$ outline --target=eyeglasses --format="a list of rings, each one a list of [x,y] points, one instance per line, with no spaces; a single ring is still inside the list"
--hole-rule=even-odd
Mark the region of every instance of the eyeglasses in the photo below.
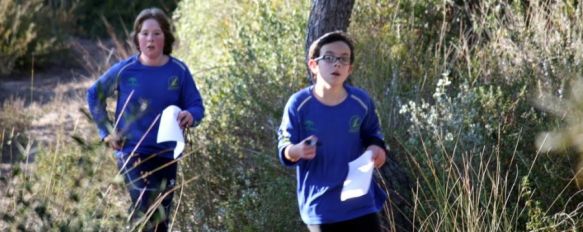
[[[325,63],[330,64],[334,64],[338,61],[341,65],[346,65],[350,64],[350,57],[346,56],[337,57],[330,55],[323,55],[321,56],[316,58],[315,61],[318,61],[323,60]]]

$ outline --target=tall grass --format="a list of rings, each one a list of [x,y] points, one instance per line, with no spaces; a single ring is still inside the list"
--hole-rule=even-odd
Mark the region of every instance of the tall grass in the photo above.
[[[580,38],[583,33],[580,23],[581,5],[570,1],[553,2],[541,1],[529,1],[529,6],[503,1],[460,2],[444,1],[402,1],[398,3],[380,2],[375,5],[362,2],[356,5],[350,30],[357,40],[357,60],[361,61],[353,78],[355,83],[368,89],[380,103],[378,109],[391,145],[416,182],[411,203],[414,210],[411,217],[419,231],[523,231],[527,230],[560,231],[581,228],[580,196],[572,178],[579,169],[574,164],[577,156],[573,150],[565,150],[561,156],[541,151],[535,143],[536,133],[561,125],[559,118],[552,118],[545,112],[538,110],[532,102],[540,102],[539,93],[544,92],[564,100],[570,80],[580,77]]]
[[[516,173],[505,169],[500,153],[486,153],[484,148],[479,154],[461,153],[450,153],[443,151],[438,151],[446,162],[427,162],[416,160],[409,161],[413,164],[413,172],[419,175],[417,181],[412,200],[414,209],[413,220],[418,231],[561,231],[577,231],[581,226],[581,212],[579,207],[572,210],[565,208],[556,213],[549,213],[535,196],[536,189],[532,183],[533,175],[527,174],[522,176]],[[552,197],[556,200],[575,197],[567,195],[563,193]],[[432,160],[433,152],[425,151],[426,160]],[[527,164],[531,166],[539,165],[538,161]],[[514,152],[512,163],[517,156]],[[522,141],[515,141],[517,145]]]
[[[4,100],[0,120],[0,126],[3,132],[2,155],[2,171],[0,181],[0,204],[4,209],[0,214],[0,230],[15,231],[80,231],[84,230],[103,231],[125,231],[127,214],[125,210],[129,201],[123,184],[116,178],[115,163],[112,152],[101,145],[94,138],[95,130],[89,119],[78,111],[85,106],[85,92],[91,81],[106,69],[102,67],[111,65],[112,59],[97,58],[103,54],[113,54],[95,50],[89,51],[82,44],[77,44],[77,52],[83,55],[86,70],[90,77],[81,75],[83,71],[69,73],[73,77],[63,78],[64,82],[55,86],[51,93],[44,96],[31,96],[30,102],[22,99],[29,97],[28,92],[22,96]],[[41,79],[30,82],[30,94],[37,92],[40,83],[53,84]],[[31,66],[31,80],[34,75],[36,66]],[[37,102],[33,99],[42,99],[44,103]],[[7,154],[11,159],[4,159]]]

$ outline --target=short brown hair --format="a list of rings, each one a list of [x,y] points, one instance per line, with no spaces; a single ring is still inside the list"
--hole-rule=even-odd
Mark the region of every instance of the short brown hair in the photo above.
[[[309,49],[308,55],[309,59],[314,59],[320,57],[320,51],[323,46],[334,42],[341,41],[345,43],[349,46],[350,52],[350,63],[352,64],[354,61],[354,44],[352,40],[348,35],[348,34],[342,31],[335,31],[324,34],[313,42],[312,43]]]
[[[133,30],[131,34],[133,44],[139,52],[140,49],[138,39],[138,35],[142,28],[143,22],[148,19],[155,19],[159,23],[160,27],[164,34],[164,43],[163,54],[168,55],[172,54],[173,45],[175,41],[175,37],[172,32],[172,26],[169,19],[166,15],[161,9],[153,7],[154,8],[148,8],[141,11],[134,21]]]

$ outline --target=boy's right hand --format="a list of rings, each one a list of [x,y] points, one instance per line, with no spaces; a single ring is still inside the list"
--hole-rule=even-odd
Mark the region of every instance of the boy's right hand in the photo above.
[[[122,147],[122,138],[117,133],[113,133],[106,136],[103,141],[110,147],[115,150],[120,150]]]
[[[316,156],[316,151],[317,137],[316,137],[312,135],[308,137],[299,143],[288,146],[285,151],[285,157],[289,160],[293,162],[296,162],[301,159],[311,160],[312,159]]]

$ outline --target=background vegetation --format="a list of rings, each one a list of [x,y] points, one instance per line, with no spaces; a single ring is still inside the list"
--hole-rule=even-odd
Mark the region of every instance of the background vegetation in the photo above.
[[[171,13],[177,6],[177,0],[115,1],[111,0],[101,1],[61,0],[38,0],[22,1],[0,0],[0,14],[3,18],[0,22],[0,33],[4,39],[0,43],[0,61],[4,64],[0,68],[0,75],[6,76],[12,72],[27,71],[32,66],[43,69],[59,62],[59,65],[75,63],[76,62],[63,62],[53,58],[59,55],[71,55],[67,52],[71,47],[71,39],[76,37],[93,38],[105,38],[115,34],[121,40],[132,28],[134,19],[141,10],[147,7],[158,7]],[[65,57],[75,61],[75,57]]]
[[[349,30],[356,40],[356,70],[352,77],[353,83],[368,90],[375,99],[386,137],[411,185],[399,190],[407,204],[399,209],[418,231],[577,231],[583,228],[580,203],[582,199],[575,183],[579,153],[570,146],[578,141],[578,123],[581,115],[580,98],[574,81],[581,78],[581,62],[583,51],[582,5],[575,1],[426,1],[408,0],[404,1],[356,1]],[[178,193],[175,227],[182,231],[298,231],[303,229],[297,210],[293,170],[283,168],[276,158],[276,132],[284,104],[290,94],[307,85],[303,48],[310,1],[248,0],[232,2],[182,0],[173,13],[180,43],[175,55],[187,62],[202,93],[209,114],[201,126],[189,132],[190,148],[181,164],[180,177],[189,181]],[[13,168],[10,175],[2,174],[2,199],[6,199],[8,211],[0,213],[1,219],[9,228],[39,230],[43,228],[94,228],[112,230],[123,227],[127,197],[121,182],[116,177],[113,162],[104,147],[79,139],[77,144],[62,142],[71,139],[64,136],[55,139],[56,146],[41,147],[33,169]],[[1,118],[0,125],[14,125],[26,134],[26,119],[15,115]],[[3,115],[8,115],[10,107],[18,102],[4,104]],[[62,202],[76,202],[64,210],[60,210]],[[541,137],[536,144],[537,133],[556,131]],[[392,182],[391,176],[379,175],[384,181]],[[552,148],[563,148],[560,153],[549,153]],[[30,215],[35,215],[36,220],[23,221]],[[389,223],[389,227],[399,227],[403,224]]]

